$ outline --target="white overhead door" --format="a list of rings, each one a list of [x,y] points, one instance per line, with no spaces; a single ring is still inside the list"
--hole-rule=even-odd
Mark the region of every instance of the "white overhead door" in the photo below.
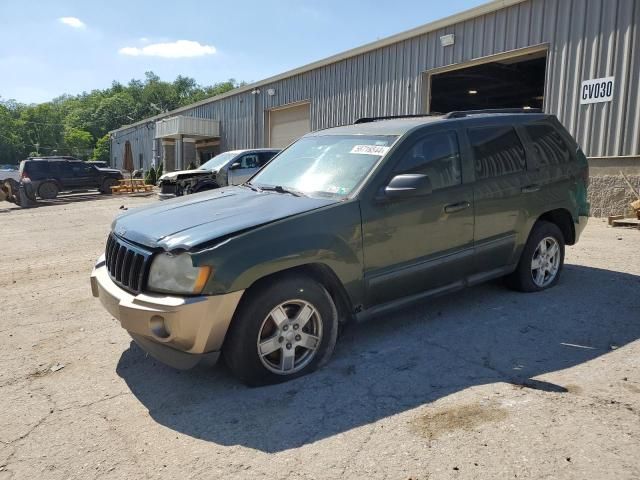
[[[303,104],[269,111],[269,146],[275,148],[283,148],[310,131],[310,104]]]

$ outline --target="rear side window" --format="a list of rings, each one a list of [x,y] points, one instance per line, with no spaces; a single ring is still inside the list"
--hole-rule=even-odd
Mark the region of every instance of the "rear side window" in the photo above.
[[[468,133],[470,142],[473,150],[475,163],[476,180],[496,177],[524,171],[526,162],[525,151],[523,146],[513,127],[507,126],[490,126],[469,129]]]
[[[535,168],[558,165],[570,162],[571,158],[571,153],[566,143],[558,131],[549,125],[539,124],[525,126],[525,129],[531,140],[531,144],[535,155]]]
[[[262,167],[263,166],[270,161],[277,152],[260,152],[259,155],[259,159],[260,165],[258,166]]]
[[[395,174],[416,173],[428,175],[434,190],[461,184],[462,180],[460,156],[457,138],[455,132],[445,132],[427,136],[416,141],[410,149],[402,158],[396,166]]]

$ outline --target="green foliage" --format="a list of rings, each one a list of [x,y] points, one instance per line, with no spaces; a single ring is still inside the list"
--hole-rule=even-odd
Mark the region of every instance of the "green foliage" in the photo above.
[[[233,79],[209,86],[201,86],[192,78],[179,76],[172,82],[162,81],[154,72],[146,72],[144,80],[133,79],[126,85],[114,81],[109,88],[74,95],[63,95],[47,103],[27,105],[10,100],[0,99],[0,163],[17,163],[31,153],[38,155],[58,155],[69,154],[91,159],[108,161],[109,149],[108,132],[151,116],[221,94],[242,85]]]
[[[161,160],[160,162],[156,172],[156,176],[158,180],[162,177],[163,173],[163,165]]]
[[[145,178],[145,184],[151,185],[155,185],[157,182],[157,176],[156,171],[152,166],[149,171],[146,173]]]
[[[78,158],[84,159],[88,158],[89,154],[93,148],[94,142],[93,136],[87,131],[76,128],[67,128],[64,134],[64,143],[66,147],[70,152],[70,153]]]
[[[196,167],[195,163],[191,162],[190,162],[187,168],[187,170],[192,170],[196,169]]]
[[[91,157],[92,160],[110,162],[109,154],[110,150],[109,139],[109,134],[106,134],[97,141]]]

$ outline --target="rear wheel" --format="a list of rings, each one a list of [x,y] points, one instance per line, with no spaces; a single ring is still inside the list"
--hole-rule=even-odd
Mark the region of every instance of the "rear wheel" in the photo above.
[[[40,198],[48,200],[49,199],[55,199],[59,192],[59,190],[56,184],[52,182],[44,182],[39,186],[38,190],[38,194]]]
[[[336,342],[338,326],[338,318],[336,308],[329,294],[321,284],[305,276],[291,275],[249,293],[235,316],[223,349],[225,359],[231,370],[245,383],[254,386],[283,382],[309,373],[325,363],[330,357]]]
[[[116,179],[112,178],[108,178],[106,179],[105,179],[100,189],[100,192],[104,194],[111,194],[112,192],[111,187],[114,186],[118,185],[118,181]]]
[[[507,277],[507,282],[510,287],[523,292],[536,292],[552,287],[558,282],[564,262],[565,243],[563,234],[555,224],[544,221],[540,221],[535,224],[524,248],[516,271]]]

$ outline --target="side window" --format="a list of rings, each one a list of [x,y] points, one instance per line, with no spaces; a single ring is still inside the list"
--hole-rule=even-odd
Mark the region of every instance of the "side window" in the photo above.
[[[89,176],[94,174],[96,172],[93,166],[85,164],[81,162],[75,162],[69,165],[73,166],[72,167],[73,175],[79,177]]]
[[[267,163],[275,156],[275,152],[261,152],[259,155],[259,167],[263,166]]]
[[[44,161],[27,161],[26,164],[26,172],[29,177],[33,180],[38,180],[46,178],[50,176],[49,172],[49,168],[48,162]]]
[[[554,128],[549,125],[541,124],[527,125],[525,129],[531,141],[535,156],[535,167],[553,166],[568,163],[571,158],[571,153],[566,143],[562,137]]]
[[[493,126],[491,127],[482,127],[469,129],[468,134],[474,155],[476,178],[478,180],[506,175],[525,170],[526,157],[524,148],[513,127],[507,126]]]
[[[462,180],[461,171],[461,165],[457,135],[453,132],[445,132],[427,136],[418,140],[396,165],[394,174],[417,173],[428,175],[434,190],[461,184]]]
[[[240,161],[240,168],[243,169],[258,168],[259,164],[258,154],[248,154],[244,156],[243,156]]]

